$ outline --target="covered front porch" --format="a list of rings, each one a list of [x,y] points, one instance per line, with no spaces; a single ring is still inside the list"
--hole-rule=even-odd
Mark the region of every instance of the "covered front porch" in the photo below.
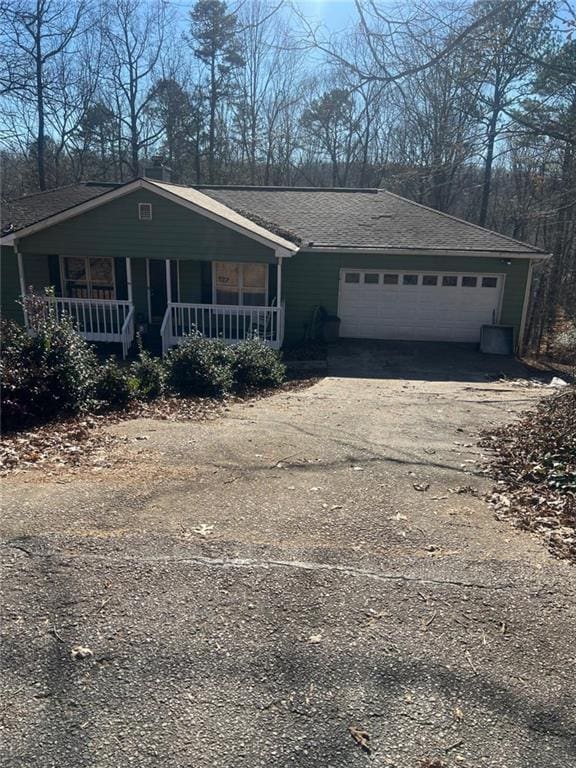
[[[163,354],[194,332],[232,344],[257,337],[276,350],[282,346],[284,333],[284,305],[282,299],[282,257],[275,257],[275,263],[260,261],[219,261],[191,259],[134,258],[19,255],[18,263],[22,296],[31,290],[39,295],[47,286],[53,290],[44,299],[47,311],[71,318],[79,333],[88,341],[120,345],[123,357],[127,356],[138,331],[150,349]]]

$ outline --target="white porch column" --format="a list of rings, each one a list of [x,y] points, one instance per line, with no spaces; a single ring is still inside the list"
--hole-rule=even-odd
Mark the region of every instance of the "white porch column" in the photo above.
[[[133,288],[132,279],[131,260],[128,256],[126,259],[127,291],[127,297],[130,304],[134,303],[133,302]]]
[[[284,333],[284,322],[282,300],[282,264],[283,260],[281,256],[277,256],[277,276],[276,299],[277,312],[276,315],[276,327],[277,343],[280,348],[282,346]]]
[[[171,304],[172,300],[171,279],[171,263],[169,259],[166,259],[166,280],[167,300],[167,304]]]

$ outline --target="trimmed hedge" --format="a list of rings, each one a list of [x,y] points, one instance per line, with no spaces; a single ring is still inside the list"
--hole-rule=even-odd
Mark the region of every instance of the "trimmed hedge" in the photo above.
[[[234,382],[232,365],[234,357],[231,347],[219,340],[210,340],[205,338],[200,334],[193,334],[184,342],[170,351],[165,359],[168,386],[176,393],[186,395],[200,395],[221,397],[232,390]]]
[[[259,388],[279,387],[286,379],[286,368],[279,353],[257,339],[241,342],[234,349],[234,357],[233,366],[235,387],[240,390]]]

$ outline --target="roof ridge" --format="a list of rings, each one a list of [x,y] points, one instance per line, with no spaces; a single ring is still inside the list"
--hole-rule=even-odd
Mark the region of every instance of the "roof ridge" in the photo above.
[[[376,194],[380,191],[378,188],[332,187],[312,187],[296,186],[254,185],[234,185],[212,184],[198,184],[191,187],[198,190],[207,189],[219,190],[270,191],[319,192],[354,193],[363,193]],[[188,186],[186,185],[173,185],[176,186]]]
[[[444,212],[402,196],[384,189],[379,189],[378,191],[402,201],[423,209],[456,222],[462,223],[468,226],[485,233],[487,232],[513,243],[525,247],[534,252],[547,253],[537,246],[525,242],[480,225],[474,223],[462,218]]]

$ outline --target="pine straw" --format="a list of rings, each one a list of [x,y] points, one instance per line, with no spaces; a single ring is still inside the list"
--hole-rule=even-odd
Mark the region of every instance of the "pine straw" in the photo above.
[[[192,397],[162,397],[149,402],[133,402],[126,409],[99,414],[93,413],[55,421],[31,428],[3,435],[0,441],[0,477],[36,468],[51,472],[63,468],[87,466],[101,468],[112,466],[112,448],[122,442],[123,438],[112,434],[105,429],[109,425],[133,419],[144,418],[168,421],[197,421],[218,418],[232,404],[263,399],[279,392],[304,389],[316,383],[317,377],[286,382],[281,388],[230,396],[221,399]]]
[[[526,413],[522,419],[492,432],[483,433],[481,445],[491,448],[494,455],[491,464],[491,472],[498,480],[497,489],[490,499],[496,506],[498,515],[511,519],[518,527],[538,533],[545,539],[551,551],[557,556],[576,561],[576,387],[571,387],[555,395],[545,398],[534,411]]]

